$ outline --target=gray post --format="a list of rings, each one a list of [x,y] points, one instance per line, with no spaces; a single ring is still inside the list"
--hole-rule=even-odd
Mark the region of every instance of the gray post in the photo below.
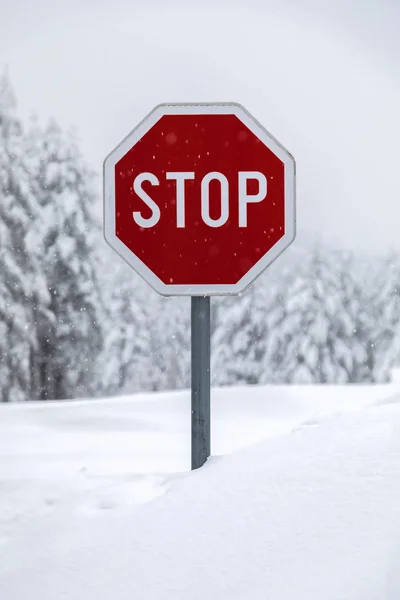
[[[191,438],[192,470],[199,468],[204,464],[210,455],[210,297],[191,297],[191,428]]]

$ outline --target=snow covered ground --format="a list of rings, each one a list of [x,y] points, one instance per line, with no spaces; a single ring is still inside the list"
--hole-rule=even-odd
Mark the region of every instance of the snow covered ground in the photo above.
[[[0,406],[0,600],[59,600],[188,599],[361,600],[400,599],[400,404],[391,385],[342,387],[256,387],[220,389],[213,392],[212,460],[198,472],[188,474],[190,451],[190,400],[187,392],[73,402]]]

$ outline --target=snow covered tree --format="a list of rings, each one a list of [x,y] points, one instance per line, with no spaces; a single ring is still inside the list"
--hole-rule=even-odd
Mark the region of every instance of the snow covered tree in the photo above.
[[[288,365],[293,364],[293,361],[288,353],[290,345],[297,335],[297,331],[300,327],[299,321],[301,317],[301,311],[292,308],[290,299],[302,290],[302,280],[298,273],[297,263],[294,262],[284,268],[278,278],[272,281],[268,289],[269,297],[268,308],[265,317],[267,325],[263,342],[263,351],[260,378],[260,384],[276,384],[287,383],[291,381],[292,373],[288,371]]]
[[[154,360],[155,368],[154,375],[155,389],[178,389],[188,387],[190,383],[190,298],[171,298],[157,297],[157,314],[149,315],[149,324],[153,331],[152,359]]]
[[[294,266],[293,277],[288,279],[276,304],[276,317],[274,326],[270,328],[268,349],[265,355],[268,367],[274,365],[272,381],[291,383],[345,383],[355,381],[365,381],[367,377],[368,346],[370,342],[363,291],[356,278],[356,266],[351,255],[317,244],[308,255],[303,255],[302,261]]]
[[[126,266],[122,264],[117,270],[112,280],[112,285],[107,286],[107,293],[105,301],[107,307],[106,336],[102,367],[103,387],[108,393],[127,392],[134,392],[153,389],[154,383],[153,371],[156,367],[152,359],[152,330],[150,323],[153,302],[145,283]]]
[[[400,258],[396,252],[391,251],[388,256],[381,260],[373,281],[373,287],[375,299],[375,325],[374,334],[375,350],[374,377],[376,381],[386,381],[390,379],[391,368],[400,366]]]
[[[376,356],[375,347],[376,300],[375,295],[376,291],[373,285],[373,279],[370,274],[373,269],[370,259],[357,256],[353,252],[337,251],[338,261],[338,276],[339,288],[341,292],[344,315],[349,318],[339,321],[340,325],[337,335],[347,341],[347,346],[351,354],[351,360],[348,364],[347,379],[348,383],[370,383],[374,381],[374,373]]]
[[[218,325],[212,339],[212,359],[211,374],[213,384],[218,385],[245,384],[257,384],[261,379],[263,367],[263,357],[265,350],[265,340],[267,335],[268,305],[268,298],[263,280],[258,281],[241,295],[233,299],[229,298],[225,299],[218,313]]]
[[[241,384],[268,383],[281,383],[287,380],[288,374],[284,372],[284,366],[287,359],[287,347],[292,334],[287,335],[287,329],[293,328],[293,322],[285,324],[285,319],[290,317],[286,305],[293,286],[298,277],[298,264],[305,253],[300,246],[293,254],[289,252],[286,260],[280,259],[279,265],[272,265],[242,296],[224,300],[222,308],[218,313],[218,324],[213,339],[212,379],[215,384],[226,385],[237,383]]]
[[[218,312],[218,322],[211,343],[211,380],[212,384],[221,386],[238,384],[246,379],[242,369],[238,368],[233,342],[236,334],[248,318],[249,305],[251,300],[249,294],[244,294],[233,299],[229,298],[224,298]],[[242,347],[247,345],[244,333],[241,337]]]
[[[104,386],[108,393],[166,390],[187,387],[190,383],[190,304],[187,298],[165,298],[152,291],[145,282],[121,261],[114,273],[108,274],[105,302],[108,308],[106,319],[106,341],[101,361]]]
[[[16,103],[14,94],[7,74],[3,74],[0,80],[0,268],[0,400],[4,402],[25,400],[35,397],[35,373],[31,370],[32,358],[38,351],[37,325],[38,321],[49,323],[51,319],[48,309],[49,297],[35,251],[38,229],[39,208],[31,189],[27,167],[23,150],[23,130],[16,113]]]
[[[41,324],[38,330],[39,346],[38,353],[39,361],[33,366],[39,374],[41,399],[66,398],[98,392],[97,376],[98,358],[102,350],[103,338],[102,324],[104,311],[99,280],[100,265],[96,249],[96,239],[100,241],[100,229],[93,215],[93,207],[96,196],[94,191],[93,174],[87,169],[73,135],[64,133],[56,123],[51,122],[43,132],[38,126],[31,129],[28,139],[26,153],[30,160],[33,190],[40,205],[41,215],[41,237],[36,249],[50,294],[50,310],[53,317],[50,323]]]
[[[212,379],[215,384],[225,385],[235,383],[339,383],[371,381],[374,357],[373,346],[373,310],[365,284],[361,261],[351,253],[334,249],[319,243],[297,245],[278,266],[274,266],[241,297],[224,301],[223,310],[219,311],[218,325],[213,341]]]

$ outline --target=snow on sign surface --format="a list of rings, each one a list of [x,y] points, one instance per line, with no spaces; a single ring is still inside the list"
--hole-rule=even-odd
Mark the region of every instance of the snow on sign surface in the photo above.
[[[224,599],[229,600],[397,600],[400,596],[400,398],[377,401],[383,389],[353,387],[348,393],[347,406],[337,397],[337,410],[354,411],[316,419],[325,391],[319,387],[312,393],[309,387],[298,403],[284,393],[280,405],[274,401],[270,407],[270,415],[296,420],[307,405],[310,417],[291,433],[275,437],[226,457],[214,458],[202,469],[176,480],[166,494],[146,504],[135,507],[126,503],[118,511],[106,510],[96,515],[66,507],[34,522],[0,550],[0,597],[9,600],[105,600],[138,598],[148,600]],[[22,409],[20,415],[27,440],[31,434]],[[72,403],[69,415],[70,423],[80,423]],[[47,414],[57,412],[56,406],[41,409]],[[375,399],[374,406],[364,406]]]
[[[295,234],[295,165],[293,157],[242,107],[236,104],[178,104],[157,106],[143,121],[104,161],[104,228],[106,241],[147,281],[159,292],[166,295],[224,294],[241,292],[293,241]]]

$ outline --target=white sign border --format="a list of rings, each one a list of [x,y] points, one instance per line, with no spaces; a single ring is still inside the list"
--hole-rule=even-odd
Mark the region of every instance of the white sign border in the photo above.
[[[104,236],[107,243],[115,251],[158,293],[165,296],[197,296],[232,295],[240,294],[294,241],[296,234],[296,165],[293,157],[242,105],[235,103],[165,103],[155,107],[138,125],[105,159],[103,171],[104,215]],[[115,235],[115,165],[155,124],[162,116],[171,114],[233,114],[265,144],[284,164],[285,224],[285,234],[236,284],[220,285],[187,285],[165,284]]]

